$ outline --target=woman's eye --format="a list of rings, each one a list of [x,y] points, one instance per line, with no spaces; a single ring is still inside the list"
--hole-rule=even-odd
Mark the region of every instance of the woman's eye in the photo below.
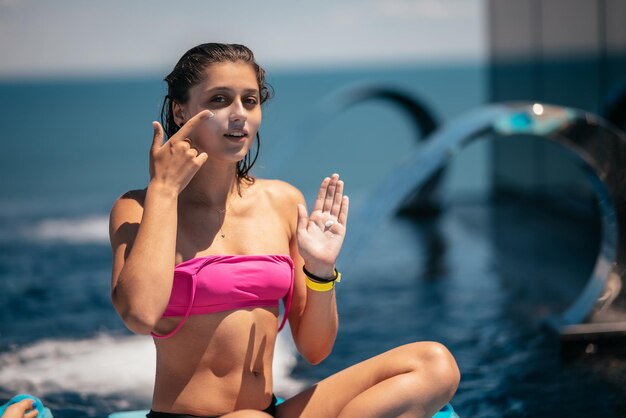
[[[259,102],[258,101],[255,97],[250,97],[244,100],[244,101],[246,104],[255,105]]]
[[[223,96],[214,96],[211,100],[212,102],[221,103],[225,102],[226,100],[227,99]]]

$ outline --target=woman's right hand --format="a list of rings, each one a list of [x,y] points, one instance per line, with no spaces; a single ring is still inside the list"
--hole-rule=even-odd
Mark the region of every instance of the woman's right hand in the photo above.
[[[178,194],[185,188],[199,169],[208,160],[208,155],[204,152],[200,152],[192,146],[192,135],[194,130],[204,121],[215,116],[211,111],[204,110],[193,117],[183,125],[177,133],[164,143],[164,130],[159,122],[153,122],[154,134],[150,154],[149,168],[151,181],[172,189]]]

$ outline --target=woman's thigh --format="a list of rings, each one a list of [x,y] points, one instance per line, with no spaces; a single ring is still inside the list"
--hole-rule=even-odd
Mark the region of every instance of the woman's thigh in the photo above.
[[[399,375],[413,372],[422,373],[423,379],[427,381],[432,379],[433,383],[445,380],[454,381],[458,372],[453,358],[446,348],[437,343],[429,342],[421,342],[401,346],[352,366],[329,377],[280,404],[277,409],[279,418],[303,417],[313,417],[317,418],[336,417],[349,402],[360,394],[381,382]]]

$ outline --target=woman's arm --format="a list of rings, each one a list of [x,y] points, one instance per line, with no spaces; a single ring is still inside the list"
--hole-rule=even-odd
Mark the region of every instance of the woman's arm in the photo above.
[[[163,130],[158,122],[153,122],[154,134],[150,155],[150,168],[151,180],[144,195],[137,199],[121,198],[117,200],[112,209],[110,219],[110,236],[113,253],[112,284],[112,298],[114,306],[128,328],[136,333],[145,334],[150,333],[162,315],[168,303],[172,286],[176,247],[178,196],[208,157],[205,153],[198,153],[191,145],[189,137],[200,122],[212,115],[206,111],[199,113],[188,121],[172,138],[163,144]]]
[[[168,301],[172,286],[175,255],[177,212],[177,194],[158,184],[151,183],[142,195],[137,192],[128,193],[117,200],[112,209],[110,217],[110,236],[113,253],[112,284],[112,301],[119,315],[130,330],[140,334],[149,334],[164,311]]]
[[[296,193],[295,202],[298,207],[298,215],[294,233],[290,240],[290,248],[295,265],[294,292],[289,320],[294,340],[299,351],[311,364],[317,364],[330,354],[337,334],[338,326],[338,318],[334,288],[323,292],[310,289],[307,285],[302,266],[306,267],[307,271],[318,277],[329,278],[334,275],[335,262],[338,256],[344,238],[348,212],[348,198],[343,195],[343,183],[337,174],[322,182],[311,216],[307,216],[305,202],[301,193]]]

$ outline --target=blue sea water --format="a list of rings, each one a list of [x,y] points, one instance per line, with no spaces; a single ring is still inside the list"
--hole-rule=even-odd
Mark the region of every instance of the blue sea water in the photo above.
[[[436,340],[445,343],[457,358],[463,377],[453,404],[461,417],[618,416],[626,414],[624,402],[625,366],[618,358],[599,359],[589,363],[566,364],[560,356],[558,341],[543,326],[545,318],[561,311],[577,296],[593,267],[599,239],[593,216],[565,217],[546,208],[513,199],[496,203],[484,200],[484,176],[488,144],[480,144],[459,156],[445,184],[447,208],[439,217],[417,220],[394,218],[371,230],[357,257],[339,262],[351,270],[338,291],[341,326],[334,352],[323,364],[313,367],[298,358],[285,333],[279,337],[275,369],[277,393],[286,396],[334,372],[400,344],[418,340]],[[151,338],[131,335],[116,316],[109,299],[111,253],[108,243],[107,216],[112,202],[126,190],[143,187],[147,180],[147,154],[151,139],[150,122],[158,117],[163,87],[157,76],[138,79],[27,81],[0,83],[0,119],[2,123],[0,168],[0,403],[18,392],[27,391],[41,397],[57,417],[103,417],[114,410],[148,408],[154,369],[154,356]],[[366,209],[373,190],[404,156],[415,150],[417,137],[409,119],[388,104],[366,102],[310,127],[326,97],[340,88],[361,83],[376,83],[399,88],[425,101],[442,122],[486,101],[486,69],[478,65],[451,66],[311,72],[269,72],[276,95],[264,112],[261,157],[255,173],[262,177],[279,177],[298,185],[310,202],[322,177],[337,170],[345,178],[354,213]],[[349,228],[370,228],[355,222]]]

